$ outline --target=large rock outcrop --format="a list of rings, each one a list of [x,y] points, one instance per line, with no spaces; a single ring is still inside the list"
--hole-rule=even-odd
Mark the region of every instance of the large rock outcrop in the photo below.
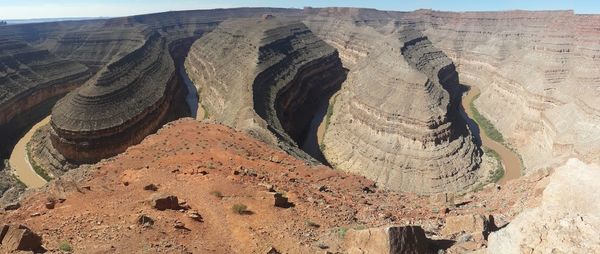
[[[423,193],[467,191],[477,180],[477,171],[481,158],[470,131],[459,113],[460,96],[457,72],[453,63],[445,54],[431,44],[427,37],[410,28],[396,28],[392,25],[376,27],[363,25],[351,18],[311,17],[306,22],[318,35],[338,48],[346,66],[349,70],[348,78],[342,89],[331,102],[332,110],[322,144],[326,159],[336,168],[367,176],[391,189]]]
[[[529,209],[520,214],[507,226],[489,236],[488,253],[597,253],[600,245],[600,188],[597,183],[600,179],[600,167],[596,164],[586,164],[576,159],[571,159],[563,166],[557,169],[551,177],[550,182],[544,191],[541,206]]]
[[[345,237],[346,246],[348,254],[421,254],[434,253],[433,249],[429,244],[429,240],[425,235],[425,231],[420,226],[391,226],[393,227],[372,228],[360,230],[350,230]]]
[[[193,46],[186,65],[191,78],[199,88],[200,100],[209,117],[219,122],[245,130],[271,144],[279,144],[282,148],[296,155],[308,158],[298,147],[297,143],[303,139],[320,99],[339,88],[346,75],[336,50],[318,38],[301,22],[277,17],[263,20],[249,19],[223,22],[217,29],[199,39]]]
[[[166,39],[158,33],[152,33],[146,40],[143,46],[101,70],[98,75],[57,103],[53,110],[51,123],[52,127],[51,138],[53,147],[59,151],[67,160],[78,163],[89,163],[118,154],[131,145],[140,142],[144,137],[158,129],[164,121],[167,112],[178,87],[173,60],[171,60]]]

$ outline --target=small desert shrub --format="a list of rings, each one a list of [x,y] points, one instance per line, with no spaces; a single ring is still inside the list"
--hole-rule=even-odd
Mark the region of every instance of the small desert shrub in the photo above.
[[[232,207],[232,211],[235,213],[239,214],[243,214],[248,212],[247,207],[246,205],[242,204],[234,204]]]
[[[72,249],[71,245],[67,242],[61,242],[58,247],[59,250],[65,252],[71,252],[72,250]]]
[[[219,191],[214,191],[210,192],[210,194],[216,197],[221,198],[223,197],[223,194]]]
[[[348,230],[348,228],[343,227],[339,227],[341,228],[338,228],[337,233],[340,238],[344,238]]]

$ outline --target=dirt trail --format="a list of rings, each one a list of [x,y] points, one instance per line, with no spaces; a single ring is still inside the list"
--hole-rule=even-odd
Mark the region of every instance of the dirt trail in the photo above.
[[[26,149],[26,145],[32,137],[36,130],[46,124],[50,122],[50,116],[48,116],[33,126],[18,142],[14,148],[10,156],[9,162],[11,166],[19,180],[23,182],[28,188],[38,188],[44,186],[46,183],[45,179],[44,179],[35,172],[29,161]]]
[[[521,176],[521,162],[518,155],[514,152],[502,144],[493,140],[487,136],[484,130],[480,128],[480,135],[483,146],[495,151],[500,156],[501,160],[504,170],[504,175],[498,182],[499,184],[503,184],[510,180],[518,178]],[[470,103],[481,93],[478,87],[471,86],[469,90],[462,100],[462,105],[469,117],[474,120],[473,115],[471,110]]]

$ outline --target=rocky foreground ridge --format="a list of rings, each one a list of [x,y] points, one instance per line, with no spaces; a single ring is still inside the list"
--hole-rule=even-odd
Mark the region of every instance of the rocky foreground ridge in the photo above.
[[[97,252],[128,253],[140,251],[182,253],[355,253],[393,253],[407,246],[418,253],[434,253],[443,248],[446,253],[485,252],[488,244],[491,252],[500,239],[517,227],[529,232],[539,225],[554,228],[562,224],[543,215],[526,221],[531,226],[520,227],[524,210],[540,211],[539,205],[556,207],[543,214],[571,214],[573,219],[584,218],[572,228],[583,231],[568,231],[575,243],[568,249],[577,252],[594,243],[598,230],[593,219],[598,212],[595,206],[564,206],[565,188],[575,192],[598,189],[586,184],[597,181],[598,168],[583,166],[581,162],[572,163],[556,171],[541,171],[510,182],[502,187],[491,184],[480,191],[462,196],[438,195],[430,198],[413,194],[392,192],[374,186],[374,182],[363,177],[329,169],[323,166],[308,166],[302,161],[234,129],[220,125],[200,123],[191,119],[183,119],[170,124],[120,155],[102,162],[70,171],[41,190],[28,192],[16,205],[0,213],[0,225],[8,224],[12,241],[1,240],[0,250],[11,252],[20,242],[23,249],[43,248],[53,253],[67,246],[77,252]],[[535,250],[565,244],[549,239],[541,242],[529,241],[526,246]],[[569,204],[584,204],[596,196],[576,195],[569,196]],[[19,234],[39,236],[33,245]],[[499,241],[504,244],[516,244],[522,241]],[[234,209],[239,205],[245,205],[244,210]],[[573,181],[563,181],[568,176]]]

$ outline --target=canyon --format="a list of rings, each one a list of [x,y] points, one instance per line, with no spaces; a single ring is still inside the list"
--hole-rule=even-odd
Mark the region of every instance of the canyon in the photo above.
[[[7,160],[12,150],[20,163],[4,162],[0,171],[0,204],[7,210],[0,214],[0,222],[21,222],[42,235],[45,247],[57,246],[61,239],[71,239],[78,251],[132,252],[143,248],[171,252],[298,253],[332,251],[393,252],[397,236],[421,252],[444,250],[451,253],[505,249],[523,251],[513,246],[504,248],[510,233],[531,214],[540,214],[559,224],[556,214],[539,213],[537,206],[547,207],[560,188],[575,188],[576,182],[558,183],[564,167],[580,170],[595,180],[600,148],[600,81],[598,69],[600,15],[579,15],[571,11],[446,12],[427,10],[404,12],[349,8],[306,8],[302,9],[244,8],[168,12],[108,19],[0,26],[0,155]],[[141,185],[150,185],[185,198],[185,204],[198,211],[157,212],[144,205],[150,195]],[[21,179],[23,170],[33,174],[40,170],[53,178],[46,186]],[[237,202],[249,203],[250,213],[238,216],[223,211]],[[264,201],[284,196],[293,206],[273,210]],[[598,230],[590,229],[591,222],[570,229],[589,239]],[[169,238],[157,245],[142,246],[143,241],[158,241],[160,230],[169,231]],[[132,224],[139,215],[152,219],[153,229]],[[104,224],[81,232],[67,222]],[[592,250],[577,238],[567,250]],[[281,193],[270,196],[259,190],[265,184]],[[551,241],[539,245],[527,243],[531,250],[553,246]],[[556,209],[574,215],[582,207]],[[44,202],[51,200],[61,209],[44,208]],[[366,234],[377,236],[377,244],[363,239]],[[60,223],[48,229],[49,216]],[[202,232],[197,238],[189,237],[189,231]],[[225,216],[227,226],[219,225],[220,215]],[[215,191],[226,193],[224,197],[211,197]],[[116,242],[98,235],[114,235]],[[195,223],[200,213],[206,222]],[[538,234],[533,229],[519,234]],[[586,218],[594,220],[593,211]]]

